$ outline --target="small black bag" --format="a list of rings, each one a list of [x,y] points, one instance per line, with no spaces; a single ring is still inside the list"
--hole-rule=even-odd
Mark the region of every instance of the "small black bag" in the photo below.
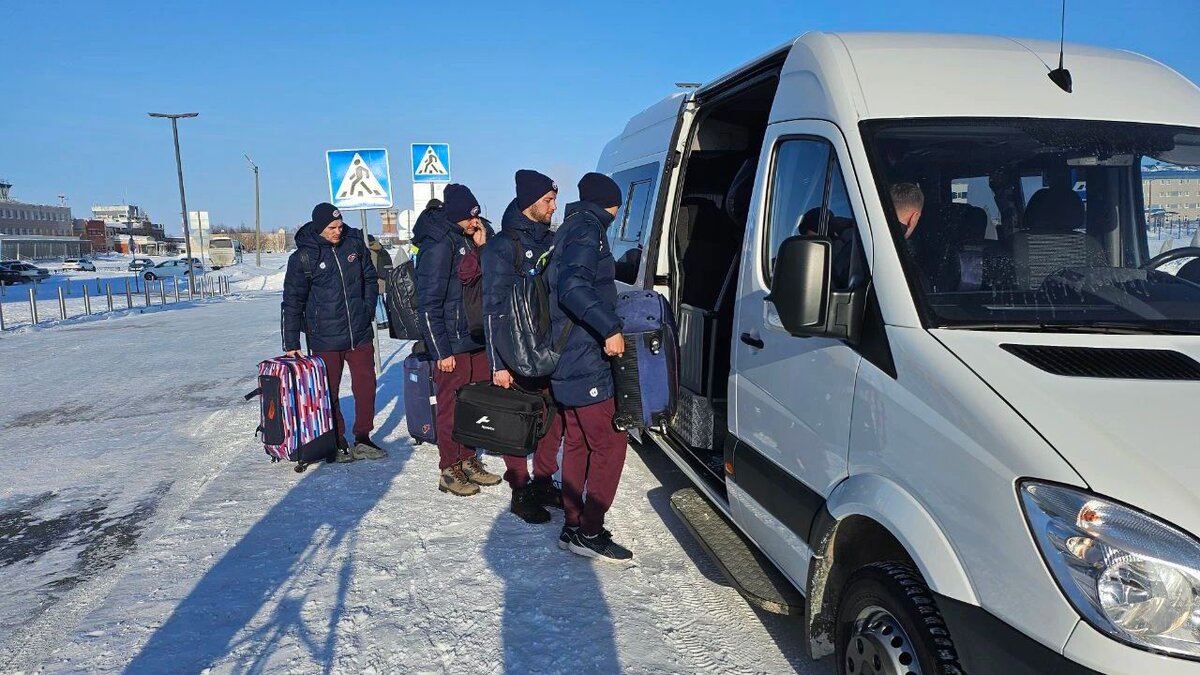
[[[406,261],[389,269],[387,273],[385,308],[387,312],[390,335],[393,339],[406,340],[413,340],[422,338],[420,328],[416,300],[416,286],[415,267],[412,261]]]
[[[550,290],[545,272],[549,258],[553,255],[553,247],[537,261],[532,272],[527,274],[524,263],[524,248],[517,234],[504,229],[512,240],[514,251],[514,267],[519,279],[510,289],[508,303],[509,312],[504,318],[505,330],[493,336],[497,343],[494,348],[500,352],[506,366],[511,370],[523,376],[533,378],[546,377],[553,374],[573,327],[573,322],[569,317],[558,335],[552,333]]]
[[[478,447],[495,454],[526,456],[534,452],[537,444],[548,431],[558,410],[546,395],[527,391],[516,386],[506,389],[485,382],[466,384],[456,394],[452,439],[469,447]]]

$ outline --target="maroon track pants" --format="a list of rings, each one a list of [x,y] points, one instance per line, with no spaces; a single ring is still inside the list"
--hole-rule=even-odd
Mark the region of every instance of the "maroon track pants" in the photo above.
[[[562,473],[565,522],[569,526],[579,526],[582,533],[591,536],[599,534],[603,528],[605,515],[614,500],[626,456],[628,439],[625,432],[618,431],[612,426],[616,402],[611,398],[602,402],[582,407],[566,409],[563,416],[565,430]]]
[[[563,423],[562,414],[557,414],[552,422],[549,431],[539,442],[533,454],[533,481],[538,482],[549,482],[558,468],[558,453],[563,434]],[[525,488],[530,480],[528,457],[504,455],[504,460],[506,467],[504,478],[515,491]],[[549,380],[528,379],[514,375],[514,379],[517,385],[528,391],[549,394]]]
[[[435,423],[438,449],[440,457],[439,469],[443,470],[475,455],[475,450],[452,439],[456,392],[463,386],[470,383],[490,380],[490,371],[484,351],[481,349],[475,352],[455,354],[456,366],[454,372],[446,373],[438,370],[435,363],[434,379],[436,391],[437,410]]]
[[[345,423],[340,406],[339,393],[344,364],[349,366],[352,393],[355,407],[355,419],[353,434],[356,440],[368,438],[374,427],[377,382],[374,366],[374,345],[369,342],[345,351],[319,351],[313,353],[325,362],[337,436],[344,437],[345,431]]]

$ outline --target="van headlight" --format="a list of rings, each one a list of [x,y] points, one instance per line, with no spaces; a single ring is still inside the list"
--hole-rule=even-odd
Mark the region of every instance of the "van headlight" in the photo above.
[[[1047,483],[1025,482],[1018,488],[1029,525],[1054,577],[1073,605],[1088,622],[1117,639],[1139,647],[1200,659],[1200,541],[1172,525],[1123,505],[1080,490]]]

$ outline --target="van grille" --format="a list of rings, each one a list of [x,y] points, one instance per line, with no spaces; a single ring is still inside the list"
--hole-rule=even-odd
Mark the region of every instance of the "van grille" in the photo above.
[[[1155,380],[1200,380],[1200,363],[1181,353],[1168,350],[1074,347],[1013,344],[1001,344],[1002,348],[1042,370],[1057,375],[1080,377]]]

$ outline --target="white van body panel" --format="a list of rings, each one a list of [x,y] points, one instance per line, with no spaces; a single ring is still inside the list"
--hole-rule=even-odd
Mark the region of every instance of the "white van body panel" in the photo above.
[[[1184,659],[1165,656],[1130,647],[1114,640],[1096,629],[1081,619],[1063,651],[1063,655],[1072,661],[1102,673],[1137,675],[1197,675],[1200,671],[1200,663]]]
[[[930,588],[936,592],[975,605],[979,604],[970,580],[953,547],[936,521],[918,500],[895,483],[881,476],[868,474],[853,475],[838,486],[829,496],[826,506],[832,516],[838,520],[857,515],[871,518],[893,533],[913,559]]]
[[[887,332],[897,370],[896,379],[866,363],[859,374],[850,444],[850,475],[883,475],[922,506],[951,545],[968,576],[979,606],[1057,651],[1061,649],[1079,617],[1061,593],[1036,548],[1019,503],[1016,482],[1028,476],[1084,487],[1082,479],[989,385],[923,329],[888,327]],[[898,519],[891,530],[898,535],[910,524]],[[920,564],[925,551],[918,549],[910,551]]]
[[[1049,81],[1046,73],[1057,65],[1058,42],[990,36],[907,33],[813,33],[797,37],[784,67],[781,84],[770,118],[772,122],[803,118],[831,119],[841,125],[864,119],[933,117],[1018,117],[1105,120],[1200,126],[1199,88],[1183,76],[1153,60],[1134,53],[1069,43],[1065,47],[1065,64],[1074,77],[1073,93],[1063,92]]]
[[[758,547],[801,593],[808,595],[806,582],[813,553],[809,545],[785,525],[773,517],[768,510],[730,480],[726,486],[729,499],[729,515],[744,531],[749,523],[756,535],[753,539]]]
[[[667,154],[678,120],[681,109],[687,99],[687,94],[677,93],[665,98],[633,117],[627,124],[621,135],[609,142],[604,149],[598,162],[596,171],[607,175],[664,159]]]
[[[1200,383],[1193,381],[1125,380],[1062,376],[1048,373],[1001,349],[1000,344],[1032,344],[1081,347],[1159,349],[1175,351],[1200,360],[1200,336],[1144,336],[1005,333],[939,329],[932,332],[1036,428],[1045,439],[1083,475],[1092,491],[1128,503],[1193,533],[1200,533],[1200,492],[1195,488],[1200,465],[1195,420],[1200,410]]]

